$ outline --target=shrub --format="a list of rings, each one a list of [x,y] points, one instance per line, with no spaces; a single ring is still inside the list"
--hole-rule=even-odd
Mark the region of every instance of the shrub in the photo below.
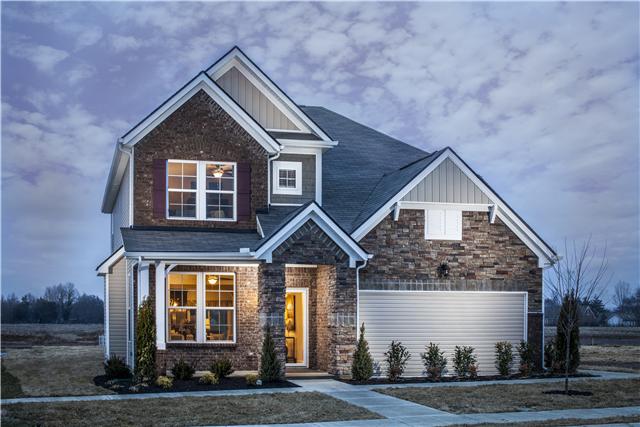
[[[469,366],[469,377],[472,378],[476,378],[478,374],[478,364],[474,364]]]
[[[282,366],[275,349],[275,345],[269,325],[265,329],[263,344],[262,346],[261,359],[259,374],[260,379],[267,382],[280,380],[282,375]]]
[[[471,376],[472,369],[474,369],[474,376],[477,375],[477,370],[476,366],[477,360],[476,356],[474,354],[474,348],[470,346],[456,346],[454,350],[454,355],[453,362],[454,370],[457,376],[464,377]]]
[[[401,377],[405,369],[407,361],[410,359],[411,355],[404,345],[399,342],[392,341],[388,348],[387,352],[384,353],[387,366],[387,373],[389,380],[394,381]]]
[[[440,350],[438,345],[433,343],[429,343],[429,345],[425,348],[427,351],[421,355],[422,360],[428,375],[430,377],[437,380],[443,375],[446,369],[447,360],[444,356],[444,352]]]
[[[126,364],[124,360],[116,355],[111,355],[108,360],[104,361],[104,367],[105,375],[110,379],[115,379],[128,378],[131,374],[130,370]]]
[[[170,389],[173,385],[173,381],[171,378],[164,376],[159,376],[156,380],[156,385],[157,385],[166,390],[166,389]]]
[[[528,342],[522,340],[517,348],[520,360],[520,365],[519,372],[524,376],[528,376],[532,370],[533,352]]]
[[[154,309],[150,300],[147,296],[142,303],[138,311],[138,316],[136,327],[136,367],[135,371],[136,375],[141,382],[147,380],[151,381],[155,378],[156,374],[155,356],[156,350],[156,331],[154,315]]]
[[[232,366],[232,362],[227,358],[223,358],[214,361],[211,366],[210,369],[211,372],[218,376],[219,379],[223,379],[227,377],[232,374],[234,370]]]
[[[178,362],[175,363],[171,370],[172,373],[175,379],[180,380],[188,380],[192,378],[195,373],[195,369],[190,365],[181,357]]]
[[[199,383],[204,384],[215,385],[219,384],[220,380],[218,376],[215,374],[211,372],[206,372],[206,373],[202,375],[199,379]]]
[[[566,331],[562,325],[570,324],[567,318],[570,316],[578,316],[577,312],[573,313],[571,308],[577,305],[571,301],[572,296],[566,294],[562,305],[557,323],[557,331],[555,341],[555,354],[554,361],[556,366],[555,370],[564,372],[566,360]],[[569,373],[576,373],[580,363],[579,342],[579,322],[575,322],[575,326],[571,330],[569,334]]]
[[[353,379],[359,381],[367,381],[373,374],[373,360],[369,350],[368,343],[364,337],[365,335],[365,327],[363,322],[360,329],[360,334],[355,352],[354,352],[351,370],[352,376]]]
[[[554,346],[554,340],[551,340],[551,341],[544,345],[544,367],[548,369],[552,369],[554,364],[555,349]]]
[[[260,380],[259,376],[256,374],[247,374],[245,377],[246,384],[250,386],[254,386],[258,385],[258,381]]]
[[[513,361],[513,348],[511,343],[507,341],[496,342],[495,349],[495,366],[499,373],[503,376],[508,376],[512,367]]]

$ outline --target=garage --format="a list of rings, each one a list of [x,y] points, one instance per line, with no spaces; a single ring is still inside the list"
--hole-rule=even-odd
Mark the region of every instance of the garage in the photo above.
[[[376,291],[366,290],[359,293],[360,314],[359,323],[364,322],[366,330],[365,335],[375,362],[379,364],[381,376],[386,374],[386,366],[384,362],[384,354],[391,340],[400,341],[407,347],[411,354],[404,376],[422,376],[424,369],[421,356],[429,342],[437,343],[445,353],[449,374],[453,373],[452,363],[454,347],[458,345],[474,346],[481,375],[495,374],[494,359],[494,346],[497,341],[511,341],[516,355],[516,346],[522,339],[526,339],[526,318],[527,296],[526,292],[477,292],[455,291]]]

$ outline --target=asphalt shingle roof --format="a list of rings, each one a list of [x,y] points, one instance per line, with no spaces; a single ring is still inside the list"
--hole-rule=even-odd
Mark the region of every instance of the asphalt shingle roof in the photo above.
[[[152,229],[138,228],[121,228],[125,251],[130,252],[239,252],[240,248],[254,248],[260,240],[260,235],[256,232],[228,232],[213,230],[204,230],[200,231],[156,228]]]

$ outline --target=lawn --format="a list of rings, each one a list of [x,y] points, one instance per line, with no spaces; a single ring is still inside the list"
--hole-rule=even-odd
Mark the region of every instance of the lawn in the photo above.
[[[2,375],[2,399],[21,396],[30,396],[90,395],[111,393],[109,391],[93,384],[93,377],[104,373],[102,366],[103,352],[100,346],[35,346],[23,349],[7,349],[2,361],[3,370]]]
[[[220,397],[192,397],[188,398],[85,402],[76,402],[37,404],[23,404],[3,405],[2,426],[46,425],[51,426],[100,425],[146,425],[163,426],[186,425],[227,425],[269,423],[315,422],[382,418],[376,414],[320,393],[312,392],[287,393]]]
[[[10,348],[27,348],[33,346],[38,346],[51,345],[55,346],[70,345],[86,345],[93,346],[98,345],[99,336],[103,334],[103,324],[1,324],[1,340],[3,352]]]
[[[581,362],[580,369],[590,369],[612,371],[640,373],[640,346],[615,346],[581,346]]]
[[[572,390],[593,392],[593,396],[570,396],[555,394],[543,394],[543,391],[563,389],[563,382],[539,384],[503,384],[467,387],[443,387],[389,388],[375,391],[452,413],[484,413],[526,411],[532,410],[539,411],[545,410],[614,407],[635,406],[640,405],[640,379],[631,380],[574,380],[569,383]]]

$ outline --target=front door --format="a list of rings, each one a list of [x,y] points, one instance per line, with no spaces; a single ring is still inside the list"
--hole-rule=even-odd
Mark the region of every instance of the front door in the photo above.
[[[307,289],[303,288],[287,288],[286,292],[285,307],[285,316],[284,314],[285,326],[286,362],[288,366],[308,366],[307,355],[307,318],[308,298]]]

